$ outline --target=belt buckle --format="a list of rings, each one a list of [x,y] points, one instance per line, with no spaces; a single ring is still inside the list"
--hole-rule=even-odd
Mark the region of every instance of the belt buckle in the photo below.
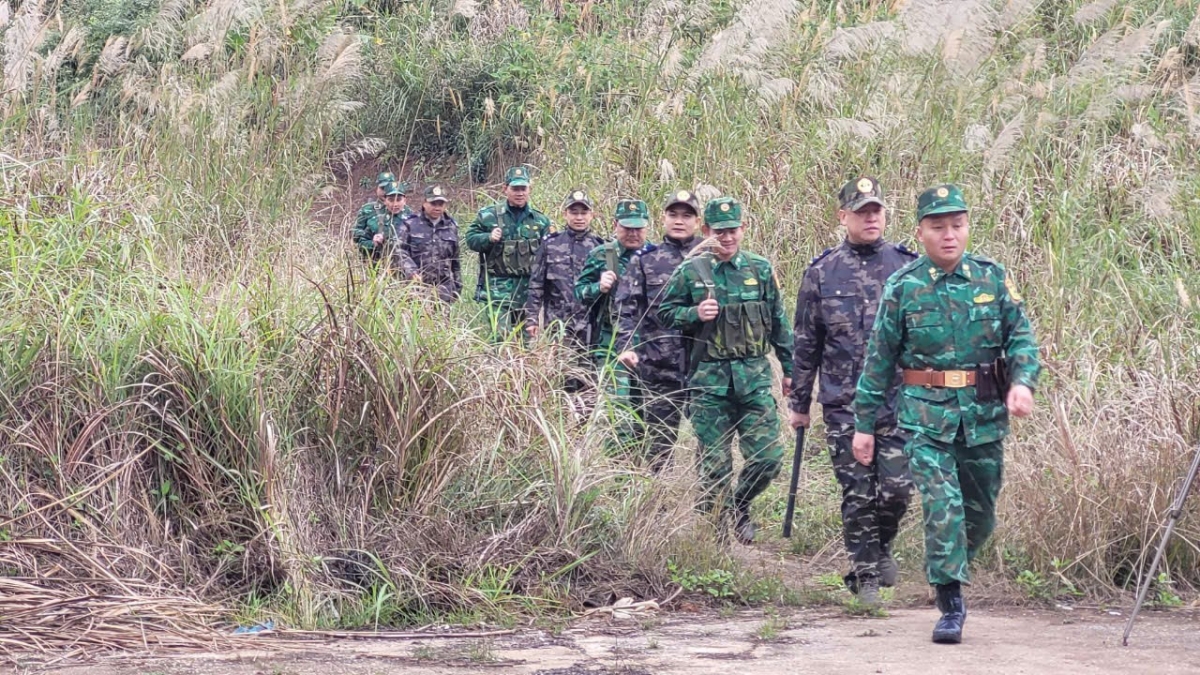
[[[944,371],[944,386],[948,388],[963,388],[967,386],[967,371],[956,370],[954,371]]]

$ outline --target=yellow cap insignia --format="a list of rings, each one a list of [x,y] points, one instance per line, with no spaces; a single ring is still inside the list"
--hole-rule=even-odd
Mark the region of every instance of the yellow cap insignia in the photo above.
[[[580,191],[576,191],[573,195],[573,199],[578,200],[583,200],[584,198],[584,194]]]
[[[982,293],[974,298],[974,304],[983,304],[992,302],[996,299],[992,294]]]
[[[1013,284],[1010,278],[1006,277],[1005,282],[1005,286],[1009,294],[1013,301],[1018,303],[1022,302],[1022,296],[1018,293]]]
[[[435,196],[441,196],[442,194],[442,190],[440,187],[436,187],[432,190],[432,194]]]
[[[872,191],[874,186],[871,180],[866,178],[860,179],[857,184],[857,190],[861,193],[867,193]]]
[[[676,195],[676,199],[680,201],[688,201],[691,195],[686,191],[679,191]]]
[[[730,210],[730,206],[728,203],[724,203],[720,205],[720,210],[724,212],[728,212]]]
[[[944,198],[948,197],[949,193],[948,188],[942,187],[937,189],[936,194],[938,198]]]
[[[744,285],[758,285],[759,282],[754,278],[748,278],[744,281]]]
[[[518,176],[522,176],[523,175],[523,171],[521,169],[517,169],[514,171],[514,175]]]

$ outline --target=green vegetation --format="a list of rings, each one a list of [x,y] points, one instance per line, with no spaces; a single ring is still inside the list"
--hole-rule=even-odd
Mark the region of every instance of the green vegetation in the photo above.
[[[93,584],[172,588],[303,626],[401,625],[446,618],[477,622],[578,607],[596,592],[655,597],[686,579],[696,593],[745,602],[777,601],[784,594],[768,579],[757,586],[718,557],[706,528],[691,515],[688,466],[657,482],[603,452],[604,420],[577,423],[559,387],[562,353],[483,343],[471,302],[445,312],[417,290],[365,276],[345,241],[348,217],[331,229],[314,221],[313,206],[343,199],[356,168],[382,161],[419,183],[436,178],[464,188],[453,210],[466,221],[508,163],[525,162],[536,169],[535,202],[549,211],[569,186],[585,184],[607,204],[620,195],[656,199],[678,185],[739,196],[750,214],[747,248],[771,256],[791,294],[809,258],[835,242],[833,191],[859,172],[879,176],[891,196],[893,235],[908,239],[917,190],[945,179],[963,184],[974,207],[974,248],[1009,265],[1030,305],[1048,365],[1034,418],[1016,425],[995,545],[977,563],[1011,577],[1031,595],[1106,594],[1130,587],[1200,434],[1200,158],[1200,25],[1193,2],[1134,0],[1101,12],[1103,3],[969,0],[546,2],[288,2],[64,0],[59,13],[25,0],[1,29],[5,79],[0,114],[0,504],[0,570],[21,576],[56,567]],[[825,462],[810,462],[798,510],[796,552],[823,553],[840,570],[835,490]],[[1185,516],[1167,558],[1172,577],[1158,585],[1160,605],[1197,584],[1198,519]],[[784,492],[780,485],[758,515],[777,520]],[[919,561],[919,536],[906,532],[902,558]]]

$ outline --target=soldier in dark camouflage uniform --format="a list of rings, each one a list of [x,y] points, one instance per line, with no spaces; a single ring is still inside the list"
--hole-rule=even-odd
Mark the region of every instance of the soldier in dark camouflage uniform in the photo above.
[[[645,426],[648,463],[655,472],[659,471],[668,463],[687,400],[686,387],[688,348],[680,331],[663,325],[657,314],[663,291],[672,274],[698,242],[699,202],[693,193],[683,190],[669,194],[663,209],[664,237],[661,244],[647,246],[630,260],[620,280],[615,298],[618,309],[616,344],[619,352],[618,360],[631,374],[630,398]]]
[[[905,449],[923,504],[927,579],[937,590],[937,605],[942,614],[933,631],[933,642],[960,643],[966,614],[960,585],[969,582],[968,566],[995,528],[995,507],[1003,477],[1003,440],[1009,432],[1009,415],[1026,416],[1033,410],[1032,392],[1040,371],[1037,344],[1021,298],[1005,268],[990,259],[964,252],[969,233],[968,209],[959,187],[944,184],[923,192],[917,201],[918,235],[926,254],[895,273],[884,287],[853,407],[855,414],[854,456],[866,466],[875,459],[875,430],[899,365],[903,382],[897,410],[898,425],[914,433]]]
[[[397,229],[396,260],[393,264],[408,279],[434,286],[441,301],[454,303],[461,296],[462,284],[460,264],[458,223],[446,212],[447,198],[445,189],[440,186],[434,185],[426,188],[421,211],[403,219]]]
[[[912,492],[912,481],[903,449],[908,435],[895,426],[894,389],[877,418],[875,429],[877,460],[869,467],[854,460],[851,447],[855,423],[851,406],[883,285],[891,274],[916,258],[915,254],[882,238],[887,224],[882,189],[876,179],[864,177],[850,181],[841,189],[838,220],[846,230],[846,240],[815,258],[801,281],[794,320],[793,387],[790,398],[792,427],[808,427],[813,385],[820,371],[819,397],[828,438],[833,469],[843,491],[842,510],[844,541],[852,566],[845,583],[868,606],[878,605],[878,587],[895,585],[897,567],[889,552]]]
[[[405,201],[403,188],[394,181],[384,185],[381,189],[384,193],[383,198],[383,208],[373,211],[360,228],[356,227],[354,234],[354,240],[365,259],[374,263],[388,260],[396,242],[397,229],[405,216]]]
[[[528,298],[525,306],[526,328],[531,337],[537,338],[543,327],[561,332],[565,343],[582,351],[588,345],[588,311],[575,297],[574,288],[589,253],[605,241],[590,228],[594,215],[593,203],[583,190],[572,190],[564,200],[563,211],[566,229],[546,237],[534,260],[529,283]]]

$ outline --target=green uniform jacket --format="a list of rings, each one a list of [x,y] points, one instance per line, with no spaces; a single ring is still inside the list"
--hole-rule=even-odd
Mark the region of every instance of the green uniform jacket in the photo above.
[[[715,320],[720,327],[722,321],[728,326],[735,314],[731,309],[733,305],[747,303],[763,303],[769,316],[766,338],[769,344],[760,345],[761,355],[747,358],[729,359],[713,358],[713,345],[723,342],[722,328],[716,328],[695,372],[689,379],[689,386],[705,388],[711,394],[721,396],[732,390],[742,396],[770,385],[772,376],[766,353],[773,349],[786,377],[790,377],[792,369],[792,340],[791,325],[785,313],[780,291],[771,264],[766,258],[740,250],[729,262],[721,262],[708,252],[684,261],[671,276],[658,309],[658,316],[663,325],[681,330],[690,347],[702,331],[704,323],[699,319],[697,306],[708,296],[708,290],[696,269],[697,260],[702,257],[707,258],[712,268],[713,295],[722,309]]]
[[[480,285],[476,295],[476,301],[493,301],[523,307],[526,302],[530,270],[542,239],[551,232],[551,221],[541,212],[531,206],[524,209],[519,217],[514,214],[505,200],[479,211],[465,234],[468,248],[481,254]],[[489,238],[494,227],[501,227],[503,232],[501,242],[492,242]],[[514,247],[519,244],[521,248],[519,260],[513,257]]]
[[[352,239],[363,256],[377,259],[381,258],[384,252],[392,243],[395,238],[395,227],[390,228],[385,231],[385,241],[383,245],[377,247],[373,241],[374,235],[378,233],[380,224],[388,224],[388,213],[382,202],[372,199],[361,207],[356,216],[355,226],[352,231]],[[413,213],[406,205],[401,213],[392,221],[396,224]]]
[[[885,285],[856,392],[854,406],[856,431],[873,434],[876,417],[894,380],[896,369],[970,370],[1004,356],[1008,358],[1011,383],[1035,388],[1040,368],[1036,340],[1021,300],[1000,264],[980,256],[965,254],[955,271],[946,274],[925,255],[895,272]],[[902,385],[897,414],[899,426],[946,443],[953,442],[961,424],[968,447],[1004,439],[1008,431],[1008,415],[1004,401],[978,402],[975,387],[947,388]]]
[[[618,242],[614,241],[597,246],[588,254],[574,288],[575,296],[588,312],[591,345],[608,349],[613,345],[616,308],[614,301],[621,276],[634,254],[643,249],[627,249]],[[607,293],[601,291],[599,282],[601,274],[608,269],[608,258],[612,250],[616,251],[616,267],[614,271],[619,279]]]

